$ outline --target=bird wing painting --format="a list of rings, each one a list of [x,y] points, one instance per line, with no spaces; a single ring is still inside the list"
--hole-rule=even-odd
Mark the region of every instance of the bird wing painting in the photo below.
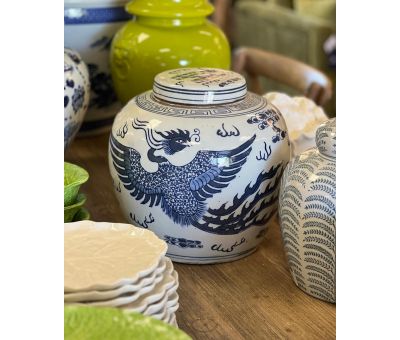
[[[216,151],[204,150],[198,151],[195,157],[188,163],[182,166],[176,166],[172,164],[164,157],[155,157],[152,145],[148,142],[150,149],[148,153],[150,161],[158,162],[158,169],[154,172],[150,172],[144,169],[140,163],[141,155],[135,149],[122,144],[111,134],[110,141],[110,152],[114,166],[122,183],[132,196],[142,204],[147,204],[151,207],[160,205],[164,213],[176,223],[183,226],[195,225],[203,216],[207,208],[207,200],[227,187],[240,171],[252,149],[252,145],[256,137],[255,135],[232,150]],[[156,133],[164,138],[160,143],[166,154],[182,151],[188,145],[186,139],[190,138],[187,131],[180,130],[161,133]],[[178,133],[182,136],[177,138]]]

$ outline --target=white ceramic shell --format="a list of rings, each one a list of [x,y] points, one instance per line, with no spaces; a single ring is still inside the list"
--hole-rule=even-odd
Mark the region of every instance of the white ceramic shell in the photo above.
[[[304,152],[290,161],[283,175],[279,201],[279,210],[281,231],[285,250],[291,274],[296,285],[305,292],[317,298],[334,303],[336,293],[335,282],[336,267],[335,263],[336,211],[336,120],[332,119],[320,126],[316,133],[316,141],[317,147]]]
[[[212,263],[236,260],[253,252],[263,239],[268,220],[272,217],[277,209],[278,193],[280,178],[289,159],[290,151],[285,122],[277,108],[270,105],[266,99],[255,94],[247,92],[244,78],[233,72],[207,68],[193,69],[182,69],[164,72],[157,76],[154,91],[148,91],[132,99],[115,118],[110,139],[109,166],[117,198],[128,222],[152,230],[169,245],[167,254],[173,261],[191,263]],[[177,103],[185,100],[199,103],[198,105]],[[219,98],[226,103],[218,105]],[[161,100],[160,96],[171,101]]]
[[[84,119],[88,107],[90,94],[90,86],[88,70],[86,65],[82,60],[79,54],[75,51],[65,48],[64,51],[64,151],[75,137]]]
[[[320,124],[329,119],[321,107],[317,106],[313,101],[305,97],[291,97],[282,93],[271,92],[264,95],[271,103],[279,109],[285,120],[288,130],[288,134],[291,145],[291,157],[296,156],[309,149],[316,146],[315,141],[315,133]]]
[[[121,108],[113,89],[109,65],[109,50],[111,41],[114,35],[125,23],[131,19],[131,15],[123,9],[128,0],[64,0],[64,45],[78,51],[88,66],[92,85],[90,105],[81,130],[79,134],[86,135],[97,134],[110,130],[115,115]]]

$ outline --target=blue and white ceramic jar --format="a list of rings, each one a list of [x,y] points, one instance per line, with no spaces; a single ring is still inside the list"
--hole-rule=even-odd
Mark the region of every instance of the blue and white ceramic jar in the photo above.
[[[70,49],[64,49],[64,151],[73,140],[82,124],[89,104],[90,92],[90,88],[89,75],[87,67],[77,52]]]
[[[121,105],[117,100],[113,87],[109,67],[109,59],[110,45],[115,33],[120,29],[125,22],[130,20],[133,17],[125,11],[124,7],[128,0],[64,0],[64,45],[79,52],[89,69],[91,85],[91,99],[89,108],[83,125],[79,134],[86,135],[97,134],[110,130],[114,118],[117,112],[121,109]]]
[[[292,159],[285,170],[282,180],[279,201],[280,224],[284,247],[291,274],[296,285],[305,292],[317,298],[334,303],[336,292],[336,267],[335,263],[336,245],[336,119],[331,119],[318,128],[316,134],[316,142],[317,148],[310,149]]]
[[[289,159],[290,149],[285,122],[277,108],[269,104],[265,98],[247,91],[245,79],[239,74],[225,70],[206,68],[183,68],[160,73],[155,77],[153,90],[134,97],[115,118],[110,139],[109,152],[109,166],[117,197],[127,220],[134,225],[150,229],[169,244],[167,255],[177,262],[194,263],[215,263],[235,260],[252,253],[263,239],[268,222],[277,210],[279,184],[282,173]]]

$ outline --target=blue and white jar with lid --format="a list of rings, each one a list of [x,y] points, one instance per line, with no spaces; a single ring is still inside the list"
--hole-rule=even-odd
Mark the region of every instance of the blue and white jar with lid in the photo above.
[[[240,75],[230,71],[208,68],[183,68],[160,73],[155,77],[153,89],[133,98],[115,118],[110,138],[109,153],[109,166],[117,197],[127,220],[134,225],[150,229],[169,244],[167,255],[177,262],[192,263],[212,263],[232,261],[252,253],[263,239],[269,221],[277,209],[280,178],[289,159],[290,149],[285,123],[278,109],[262,97],[247,91],[245,79]]]
[[[312,296],[332,303],[336,303],[336,119],[330,119],[319,126],[315,134],[316,146],[291,159],[283,174],[279,200],[279,210],[281,233],[289,267],[293,280],[298,287]]]
[[[78,51],[84,61],[87,65],[89,70],[91,85],[91,96],[89,108],[80,132],[83,135],[92,135],[102,133],[110,130],[114,118],[121,108],[121,104],[118,101],[114,89],[109,68],[109,55],[111,42],[115,34],[127,21],[131,20],[132,16],[125,11],[125,6],[128,0],[64,0],[64,46]]]

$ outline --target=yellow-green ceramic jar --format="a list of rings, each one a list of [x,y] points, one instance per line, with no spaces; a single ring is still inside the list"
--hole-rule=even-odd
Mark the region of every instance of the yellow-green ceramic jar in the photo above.
[[[183,0],[179,1],[169,0],[133,0],[126,5],[126,10],[135,16],[133,20],[125,24],[116,34],[112,43],[110,60],[111,64],[111,70],[114,86],[119,100],[124,104],[136,95],[152,88],[154,76],[165,70],[174,69],[182,67],[212,67],[226,69],[230,69],[230,49],[229,44],[223,32],[215,25],[206,19],[213,11],[213,6],[205,0]]]

